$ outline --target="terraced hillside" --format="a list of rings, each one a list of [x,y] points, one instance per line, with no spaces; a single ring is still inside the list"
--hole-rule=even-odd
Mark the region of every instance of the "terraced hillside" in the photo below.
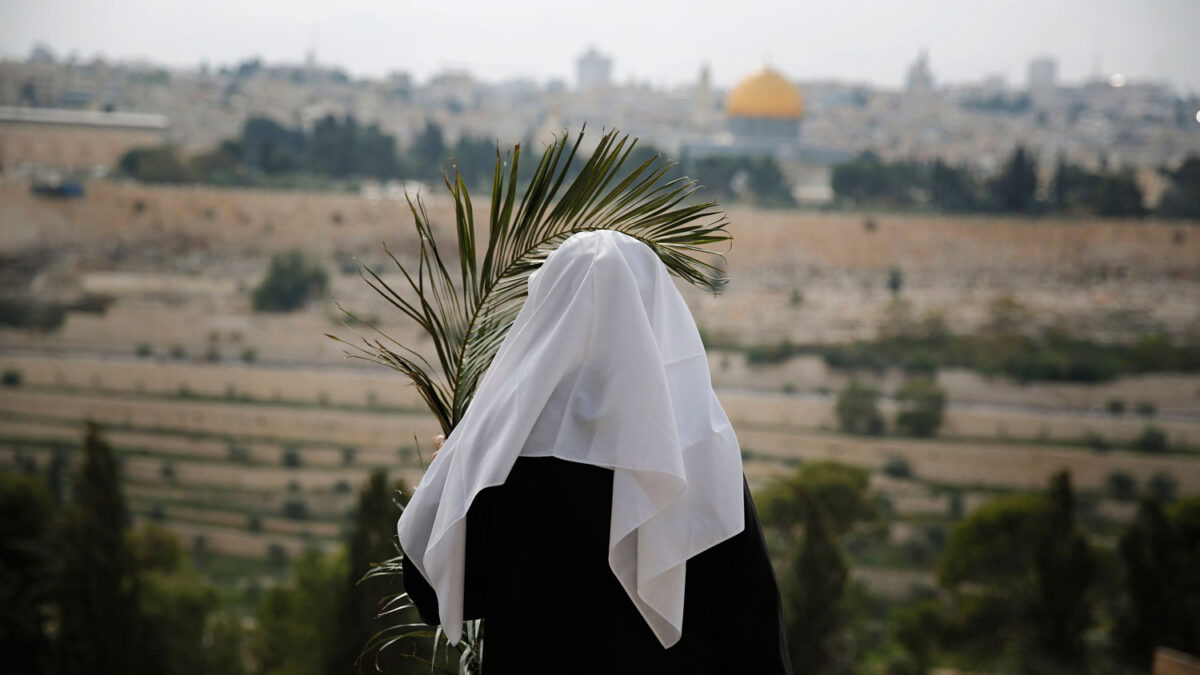
[[[61,474],[77,454],[85,419],[99,422],[122,458],[126,492],[137,520],[163,523],[198,553],[251,561],[252,576],[280,566],[308,547],[332,548],[340,541],[356,488],[376,466],[415,484],[437,425],[398,375],[351,368],[312,368],[158,362],[150,360],[0,355],[0,371],[21,373],[21,384],[0,389],[0,465]],[[1120,523],[1132,515],[1132,503],[1109,494],[1113,475],[1125,475],[1143,488],[1168,479],[1182,493],[1200,492],[1200,453],[1176,452],[1152,456],[1127,450],[1095,452],[1076,435],[1085,426],[1115,437],[1133,433],[1142,421],[1098,416],[1082,423],[1078,411],[951,406],[941,439],[868,438],[845,435],[834,430],[833,397],[724,388],[719,392],[743,445],[746,473],[756,487],[806,461],[830,459],[871,469],[874,488],[898,519],[889,543],[875,544],[855,573],[885,592],[908,592],[896,575],[907,569],[929,583],[929,571],[898,563],[889,546],[905,552],[934,524],[946,524],[1001,492],[1040,488],[1059,468],[1068,468],[1081,491],[1094,497],[1093,512],[1101,522]],[[1179,441],[1200,439],[1200,418],[1182,415],[1160,423]],[[1031,435],[1026,441],[1013,438],[1023,429]]]

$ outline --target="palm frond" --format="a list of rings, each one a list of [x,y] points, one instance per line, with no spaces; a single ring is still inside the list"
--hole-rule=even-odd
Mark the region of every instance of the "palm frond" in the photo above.
[[[408,200],[420,243],[415,262],[405,264],[384,246],[409,288],[401,294],[365,264],[359,272],[365,282],[430,337],[436,364],[377,330],[383,339],[362,337],[362,347],[326,334],[352,348],[349,356],[373,361],[405,373],[448,435],[466,411],[481,378],[499,348],[527,294],[527,278],[563,240],[578,232],[601,229],[617,230],[645,242],[677,277],[717,293],[726,281],[721,268],[709,261],[718,254],[708,247],[728,241],[725,218],[713,202],[693,203],[688,199],[699,186],[688,178],[666,179],[673,164],[657,156],[627,170],[626,164],[637,141],[614,130],[606,132],[573,179],[568,179],[585,134],[582,130],[572,143],[566,135],[545,148],[528,184],[517,199],[520,144],[504,157],[497,151],[487,226],[486,248],[480,252],[473,206],[463,177],[455,170],[444,179],[455,205],[456,260],[448,260],[440,249],[421,198]],[[458,275],[451,274],[452,262],[458,262]]]

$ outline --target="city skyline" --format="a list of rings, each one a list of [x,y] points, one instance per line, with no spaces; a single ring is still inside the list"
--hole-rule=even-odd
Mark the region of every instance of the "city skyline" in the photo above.
[[[1024,87],[1029,60],[1045,55],[1057,60],[1060,81],[1077,82],[1094,75],[1122,73],[1131,81],[1162,80],[1183,94],[1200,93],[1200,47],[1186,27],[1200,25],[1200,3],[1172,0],[1133,3],[1128,0],[1066,0],[1056,3],[982,1],[968,5],[930,0],[903,4],[877,0],[859,0],[834,7],[749,1],[737,4],[665,2],[647,6],[621,0],[614,12],[572,17],[562,31],[534,25],[529,16],[561,17],[562,4],[533,0],[501,8],[403,4],[384,7],[354,0],[332,7],[309,1],[240,3],[218,0],[204,6],[125,0],[115,3],[8,0],[0,8],[0,53],[6,58],[25,58],[35,44],[46,44],[62,59],[73,53],[85,61],[99,55],[115,61],[145,60],[174,68],[217,67],[259,57],[269,64],[300,63],[311,50],[321,64],[340,67],[357,77],[380,77],[396,70],[410,73],[420,82],[446,70],[466,70],[485,82],[521,79],[575,81],[575,59],[591,46],[613,58],[613,80],[671,86],[694,82],[702,66],[710,67],[715,85],[728,88],[747,73],[768,64],[797,80],[832,79],[894,88],[901,86],[907,66],[924,49],[939,84],[974,82],[999,75],[1012,87]],[[275,21],[278,30],[263,30]]]

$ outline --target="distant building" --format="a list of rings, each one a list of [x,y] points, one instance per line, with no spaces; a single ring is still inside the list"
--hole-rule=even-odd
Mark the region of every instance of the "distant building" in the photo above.
[[[587,90],[607,87],[611,85],[612,77],[612,59],[599,52],[593,47],[576,60],[578,86],[579,90]]]
[[[909,68],[907,73],[906,82],[907,89],[912,92],[928,92],[934,90],[934,79],[929,65],[928,54],[926,50],[921,50],[917,59]]]
[[[830,171],[832,166],[849,159],[851,153],[802,142],[801,125],[805,112],[805,101],[800,90],[774,69],[764,68],[742,79],[726,96],[724,110],[728,131],[694,139],[682,144],[681,159],[692,159],[715,156],[730,157],[768,157],[776,161],[791,183],[794,196],[800,201],[825,202],[832,198]]]
[[[134,148],[161,145],[167,141],[168,121],[165,115],[23,107],[0,106],[0,167],[6,174],[21,168],[48,168],[71,171],[76,170],[111,169],[123,154]]]
[[[697,82],[691,93],[691,111],[690,116],[691,127],[695,130],[704,132],[709,131],[713,123],[715,110],[710,68],[706,63],[701,69]]]
[[[1053,58],[1043,56],[1031,61],[1028,68],[1028,85],[1031,92],[1042,90],[1053,90],[1057,85],[1057,63]]]
[[[800,123],[804,113],[804,102],[799,90],[775,70],[764,68],[742,80],[727,96],[725,109],[730,131],[734,135],[735,143],[744,147],[757,146],[771,149],[779,144],[794,145],[799,135]]]

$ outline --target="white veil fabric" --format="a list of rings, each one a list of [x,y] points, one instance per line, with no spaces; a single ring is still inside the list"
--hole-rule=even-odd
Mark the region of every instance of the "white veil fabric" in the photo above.
[[[739,533],[744,527],[742,462],[736,435],[712,388],[706,354],[692,316],[663,263],[649,247],[632,237],[608,229],[575,234],[564,241],[530,278],[528,297],[483,378],[469,407],[434,459],[397,524],[401,547],[435,590],[445,635],[457,645],[462,631],[467,512],[477,493],[503,483],[518,456],[550,456],[614,470],[608,560],[610,568],[664,648],[681,639],[687,559]]]

